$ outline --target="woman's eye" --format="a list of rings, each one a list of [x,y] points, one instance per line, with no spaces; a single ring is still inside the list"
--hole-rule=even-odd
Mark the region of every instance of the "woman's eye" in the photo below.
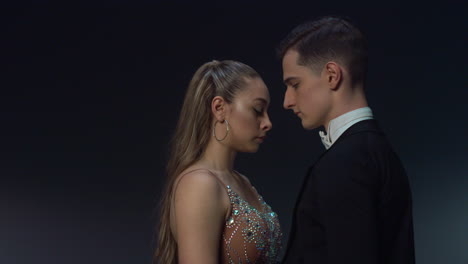
[[[299,83],[294,84],[293,85],[292,84],[293,88],[297,89],[299,87]]]
[[[260,114],[264,111],[262,110],[258,110],[254,108],[254,111],[258,114]]]

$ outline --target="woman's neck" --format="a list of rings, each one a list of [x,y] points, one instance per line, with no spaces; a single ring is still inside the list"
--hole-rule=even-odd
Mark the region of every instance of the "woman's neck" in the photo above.
[[[208,145],[200,160],[200,163],[209,168],[215,171],[224,172],[232,172],[235,158],[237,153],[233,150],[224,145],[217,141],[212,138],[208,144]]]

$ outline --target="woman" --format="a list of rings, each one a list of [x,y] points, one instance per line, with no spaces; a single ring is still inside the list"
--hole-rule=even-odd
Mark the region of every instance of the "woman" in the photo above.
[[[172,150],[168,166],[168,176],[166,190],[162,201],[158,245],[155,255],[156,262],[167,264],[176,263],[204,264],[217,263],[275,263],[280,248],[281,232],[277,216],[256,191],[247,178],[234,170],[233,165],[237,152],[256,152],[268,131],[273,127],[266,112],[270,101],[268,89],[257,72],[247,65],[233,61],[212,61],[201,66],[193,76],[187,91],[172,144]]]

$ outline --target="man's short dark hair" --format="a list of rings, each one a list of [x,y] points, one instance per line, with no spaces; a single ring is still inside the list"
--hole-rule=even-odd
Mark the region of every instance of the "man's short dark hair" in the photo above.
[[[293,29],[285,39],[281,43],[278,50],[278,54],[282,59],[286,52],[291,49],[297,51],[299,55],[298,64],[309,67],[316,72],[321,72],[326,62],[334,61],[343,66],[348,70],[351,76],[352,85],[360,83],[364,85],[366,76],[368,56],[367,47],[367,40],[360,30],[348,19],[334,16],[326,16],[313,21],[302,24]]]

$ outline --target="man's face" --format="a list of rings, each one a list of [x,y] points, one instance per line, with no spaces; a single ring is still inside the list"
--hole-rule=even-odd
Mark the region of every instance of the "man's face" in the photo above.
[[[314,72],[308,67],[297,64],[299,56],[298,52],[290,49],[286,53],[282,60],[283,68],[283,79],[287,87],[285,94],[283,107],[286,109],[290,109],[301,118],[303,127],[308,130],[314,129],[325,124],[331,111],[331,90],[328,85],[325,74]]]

